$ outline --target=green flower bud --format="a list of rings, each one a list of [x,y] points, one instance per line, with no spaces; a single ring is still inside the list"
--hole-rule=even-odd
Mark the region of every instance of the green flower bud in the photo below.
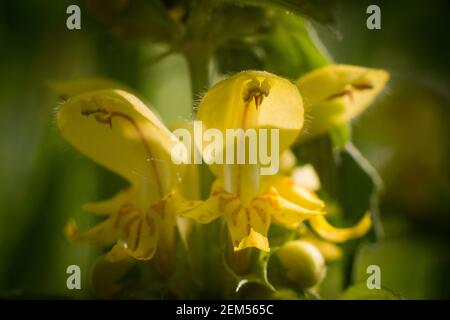
[[[318,249],[307,241],[296,240],[294,241],[290,241],[284,244],[277,252],[278,257],[282,264],[286,269],[288,278],[299,286],[299,288],[304,289],[310,288],[320,283],[323,279],[326,273],[326,267],[324,258]]]

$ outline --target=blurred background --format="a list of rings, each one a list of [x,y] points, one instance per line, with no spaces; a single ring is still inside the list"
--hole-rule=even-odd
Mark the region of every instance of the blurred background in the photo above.
[[[189,48],[183,43],[181,50],[192,57],[189,61],[164,43],[177,40],[175,26],[190,20],[186,13],[190,1],[142,0],[86,1],[14,1],[0,0],[0,297],[26,296],[31,297],[91,297],[89,277],[83,277],[82,290],[68,291],[66,287],[66,266],[76,263],[83,270],[91,270],[100,249],[70,244],[63,235],[64,225],[71,216],[87,226],[93,218],[81,210],[82,203],[106,198],[116,192],[125,183],[78,153],[59,136],[54,119],[58,98],[50,89],[49,83],[81,77],[105,77],[124,83],[146,98],[169,126],[191,117],[193,104],[198,97],[191,86],[201,87],[201,80],[191,79],[189,69],[196,61],[198,47]],[[382,97],[353,124],[353,142],[379,172],[385,184],[381,200],[381,216],[386,238],[378,244],[368,244],[359,249],[354,262],[354,281],[365,281],[367,265],[378,264],[382,271],[382,284],[409,299],[450,298],[448,275],[450,268],[450,141],[450,82],[449,1],[444,1],[320,1],[316,0],[304,7],[305,19],[311,23],[334,62],[388,69],[392,78]],[[305,31],[297,21],[293,21],[292,14],[274,7],[263,12],[260,8],[232,5],[233,1],[223,0],[215,20],[235,33],[222,36],[221,29],[207,39],[192,31],[191,43],[216,41],[215,46],[205,51],[213,57],[209,73],[222,74],[253,68],[264,69],[294,80],[316,63],[302,57],[293,41]],[[82,30],[66,29],[66,7],[77,3],[81,8]],[[368,30],[366,9],[372,3],[381,7],[381,30]],[[322,293],[325,298],[336,298],[337,294],[325,285]],[[202,11],[188,14],[202,17]]]

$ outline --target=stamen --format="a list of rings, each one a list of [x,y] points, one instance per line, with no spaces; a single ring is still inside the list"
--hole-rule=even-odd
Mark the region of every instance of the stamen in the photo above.
[[[255,78],[248,83],[246,88],[243,93],[243,99],[245,104],[248,105],[253,99],[257,110],[262,103],[264,98],[268,96],[271,88],[268,79],[264,79],[261,84],[258,79]]]

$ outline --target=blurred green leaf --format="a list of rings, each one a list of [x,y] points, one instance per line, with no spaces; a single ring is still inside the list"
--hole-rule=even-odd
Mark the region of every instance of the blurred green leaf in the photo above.
[[[284,13],[276,12],[269,15],[273,27],[267,36],[261,39],[261,46],[265,53],[264,59],[265,65],[265,69],[291,79],[297,79],[302,74],[323,66],[329,64],[330,60],[320,46],[318,38],[313,38],[313,30],[311,25],[304,18]]]
[[[235,72],[250,69],[262,69],[292,79],[296,79],[302,74],[330,63],[330,59],[322,50],[317,38],[312,37],[313,30],[311,25],[301,17],[283,12],[275,11],[271,12],[266,12],[258,29],[255,29],[254,33],[226,43],[218,49],[216,56],[222,73]]]
[[[108,1],[91,0],[88,7],[90,12],[95,18],[106,24],[112,34],[126,40],[150,40],[156,42],[171,42],[177,37],[180,30],[176,22],[171,18],[167,9],[159,0],[150,1],[142,0],[125,1],[115,0],[114,2]]]
[[[343,124],[335,127],[331,129],[330,135],[334,146],[341,150],[345,148],[346,144],[351,140],[351,128],[350,124],[346,123]]]
[[[341,297],[342,300],[400,300],[401,298],[400,296],[394,293],[390,290],[385,288],[377,289],[368,289],[366,283],[359,283],[349,288],[345,291]]]
[[[218,2],[223,2],[232,3],[238,5],[261,6],[259,7],[282,9],[297,14],[307,16],[321,23],[326,24],[334,23],[335,20],[334,13],[337,1],[333,0],[215,0]]]
[[[450,260],[450,256],[447,249],[448,246],[445,238],[433,236],[418,236],[416,230],[412,230],[412,233],[399,237],[395,235],[379,243],[365,244],[359,248],[355,256],[353,278],[357,282],[366,282],[368,277],[367,268],[371,265],[375,265],[379,266],[381,273],[381,285],[391,289],[408,299],[436,299],[444,296],[443,293],[447,291],[448,282],[443,280],[448,274],[448,264]],[[449,297],[447,293],[444,297]]]

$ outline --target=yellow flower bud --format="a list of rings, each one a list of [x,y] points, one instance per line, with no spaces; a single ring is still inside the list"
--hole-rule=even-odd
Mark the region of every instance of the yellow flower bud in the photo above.
[[[278,250],[277,254],[282,264],[287,269],[287,277],[298,285],[302,289],[310,288],[320,283],[323,279],[326,273],[326,267],[324,258],[318,249],[309,242],[301,240],[296,240],[294,241],[290,241],[285,244]]]

